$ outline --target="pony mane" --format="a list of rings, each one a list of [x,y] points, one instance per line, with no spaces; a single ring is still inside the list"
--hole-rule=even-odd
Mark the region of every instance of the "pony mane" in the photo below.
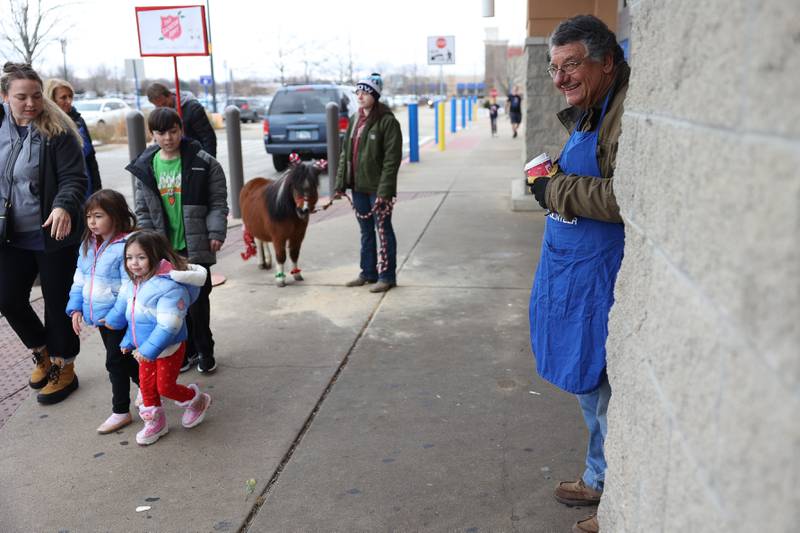
[[[298,218],[293,192],[297,188],[302,188],[302,183],[307,180],[314,191],[313,196],[316,202],[316,193],[319,183],[319,174],[320,170],[309,163],[300,163],[286,171],[280,178],[267,186],[265,193],[268,211],[273,220],[284,220],[291,217]]]

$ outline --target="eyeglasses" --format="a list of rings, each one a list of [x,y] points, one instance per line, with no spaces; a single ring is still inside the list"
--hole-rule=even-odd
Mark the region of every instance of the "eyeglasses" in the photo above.
[[[560,67],[558,67],[551,65],[548,67],[547,72],[551,78],[555,78],[558,72],[560,71],[567,75],[574,73],[581,64],[585,61],[587,56],[577,61],[569,61],[565,63]]]

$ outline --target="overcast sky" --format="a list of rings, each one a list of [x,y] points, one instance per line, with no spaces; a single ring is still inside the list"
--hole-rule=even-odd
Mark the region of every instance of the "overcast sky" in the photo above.
[[[421,73],[438,73],[438,67],[428,67],[426,61],[426,38],[430,35],[455,35],[456,65],[443,67],[447,73],[483,76],[485,28],[497,27],[500,38],[521,45],[525,39],[526,0],[495,0],[495,18],[482,18],[480,0],[210,0],[211,30],[215,70],[218,80],[224,81],[226,64],[240,78],[254,76],[266,78],[277,76],[277,50],[297,48],[304,44],[309,61],[322,61],[329,65],[347,56],[349,37],[357,76],[388,65],[418,65]],[[64,1],[67,7],[60,19],[73,26],[63,34],[67,39],[67,63],[81,76],[85,76],[100,63],[124,72],[124,59],[139,57],[134,6],[205,4],[201,2],[156,2],[121,0]],[[188,57],[177,60],[181,77],[186,79],[209,73],[209,59]],[[168,58],[144,58],[145,72],[148,77],[172,77],[172,61]],[[61,47],[57,42],[48,46],[37,65],[53,69],[61,65]],[[301,50],[289,62],[288,75],[304,73]]]

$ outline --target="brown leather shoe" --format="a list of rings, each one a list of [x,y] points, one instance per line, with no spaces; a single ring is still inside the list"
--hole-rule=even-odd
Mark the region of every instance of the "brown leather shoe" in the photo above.
[[[581,477],[576,481],[564,482],[560,482],[555,489],[554,495],[556,500],[566,505],[575,506],[590,506],[598,504],[603,493],[593,489],[585,485]]]
[[[593,514],[585,518],[576,522],[572,527],[572,533],[600,533],[599,525],[596,514]]]
[[[355,279],[350,281],[345,284],[346,287],[358,287],[362,286],[366,284],[370,284],[375,283],[374,279],[373,281],[367,280],[359,276]]]
[[[370,288],[370,293],[377,293],[386,292],[392,288],[396,286],[396,283],[384,281],[385,280],[379,280],[374,287]]]

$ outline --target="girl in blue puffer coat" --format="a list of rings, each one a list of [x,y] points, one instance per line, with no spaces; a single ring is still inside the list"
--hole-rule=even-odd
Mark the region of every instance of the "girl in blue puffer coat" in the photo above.
[[[79,336],[83,325],[97,326],[114,306],[123,280],[128,278],[124,265],[124,248],[127,236],[135,228],[136,218],[129,208],[124,197],[118,192],[106,188],[91,194],[85,204],[86,226],[66,310],[72,321],[73,330]],[[112,414],[96,430],[101,434],[111,433],[131,423],[130,404],[130,382],[139,383],[138,364],[134,358],[121,352],[120,346],[125,330],[113,331],[104,328],[98,328],[106,351],[106,366],[112,386]]]
[[[185,318],[188,308],[197,297],[206,280],[207,271],[201,266],[187,264],[185,259],[173,251],[169,242],[161,233],[148,229],[129,234],[125,247],[125,269],[130,279],[123,284],[116,303],[105,319],[106,327],[117,330],[129,326],[120,345],[124,352],[132,352],[139,365],[139,380],[143,401],[139,412],[146,425],[136,436],[137,444],[148,445],[155,442],[169,430],[161,403],[161,396],[175,400],[178,405],[186,408],[182,420],[183,427],[190,428],[201,423],[211,402],[210,395],[200,392],[196,384],[185,386],[178,384],[177,380],[184,357],[187,334]]]

